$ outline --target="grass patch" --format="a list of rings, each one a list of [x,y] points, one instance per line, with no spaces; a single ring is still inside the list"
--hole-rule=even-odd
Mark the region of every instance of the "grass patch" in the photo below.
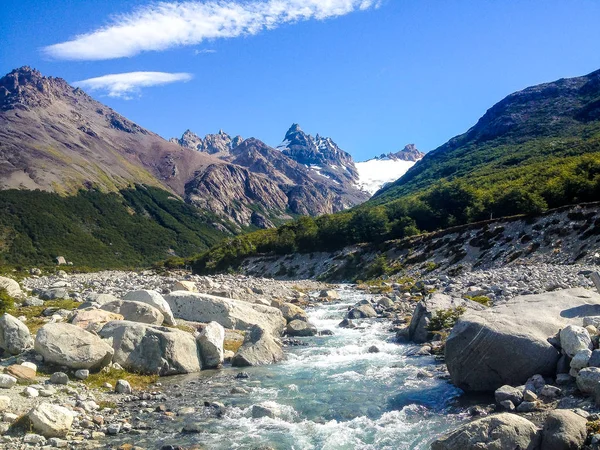
[[[487,307],[491,306],[491,301],[488,297],[484,296],[466,296],[465,298],[469,300],[473,301]]]
[[[242,345],[245,337],[245,333],[240,331],[234,330],[226,330],[226,333],[224,343],[224,350],[232,351],[232,352],[236,353]]]
[[[109,383],[114,387],[119,379],[125,380],[129,382],[133,389],[138,390],[146,389],[150,385],[154,384],[158,381],[159,377],[158,375],[144,375],[132,373],[122,370],[109,369],[111,370],[90,374],[89,377],[83,382],[88,386],[92,388],[105,389],[103,384]]]
[[[15,307],[15,302],[14,298],[9,295],[6,289],[0,287],[0,316],[7,312],[9,313],[13,311]]]
[[[78,308],[80,304],[77,301],[70,299],[60,300],[47,301],[41,306],[34,306],[20,307],[14,310],[14,313],[20,316],[25,316],[27,320],[25,323],[29,329],[30,333],[34,334],[44,325],[48,322],[48,319],[42,315],[43,311],[48,308],[56,308],[68,310],[74,310]]]

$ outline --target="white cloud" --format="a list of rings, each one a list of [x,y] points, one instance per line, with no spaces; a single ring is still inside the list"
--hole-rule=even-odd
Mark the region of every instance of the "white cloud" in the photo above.
[[[58,59],[75,60],[102,60],[133,56],[146,51],[160,51],[179,46],[196,45],[209,39],[226,38],[256,34],[264,30],[272,29],[283,24],[313,19],[320,20],[345,15],[355,11],[378,7],[383,0],[255,0],[241,2],[217,0],[201,2],[197,1],[177,2],[161,2],[140,8],[127,15],[118,16],[107,26],[76,37],[72,40],[43,48],[47,55]]]
[[[213,49],[197,49],[194,51],[194,55],[207,54],[212,54],[217,53],[217,51]]]
[[[107,92],[108,96],[126,99],[131,99],[133,95],[140,93],[140,88],[167,84],[175,82],[185,82],[192,79],[192,75],[187,73],[144,72],[128,72],[130,73],[111,74],[84,80],[73,83],[76,86],[93,91],[101,90]]]

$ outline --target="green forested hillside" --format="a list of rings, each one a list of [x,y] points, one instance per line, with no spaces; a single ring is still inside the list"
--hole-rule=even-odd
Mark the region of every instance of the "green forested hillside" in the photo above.
[[[196,260],[194,269],[198,272],[220,271],[236,265],[242,257],[259,253],[328,250],[359,242],[376,242],[486,219],[521,214],[535,214],[547,209],[575,203],[600,200],[600,70],[587,76],[562,80],[529,88],[511,95],[491,108],[472,129],[428,154],[397,182],[377,193],[371,200],[349,212],[312,219],[306,218],[271,231],[239,237],[215,247]]]
[[[139,186],[122,191],[118,194],[108,194],[93,190],[81,191],[75,196],[63,197],[53,193],[38,191],[10,190],[0,191],[0,265],[53,265],[55,256],[63,256],[76,265],[97,268],[131,267],[144,266],[165,259],[170,255],[187,256],[201,252],[230,234],[226,223],[175,198],[168,192],[152,187]]]

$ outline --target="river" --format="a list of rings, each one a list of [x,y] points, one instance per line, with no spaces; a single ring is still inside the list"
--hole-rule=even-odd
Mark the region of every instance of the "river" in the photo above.
[[[301,339],[308,345],[286,348],[286,361],[275,365],[244,369],[249,375],[248,380],[235,377],[241,370],[231,368],[180,377],[172,377],[161,380],[168,399],[164,404],[179,415],[173,416],[134,410],[133,421],[148,423],[149,433],[135,437],[136,444],[151,449],[170,444],[186,447],[197,445],[209,449],[253,449],[263,447],[285,450],[324,449],[426,449],[435,437],[466,419],[466,414],[456,401],[461,392],[450,384],[443,376],[427,376],[422,373],[443,374],[433,357],[411,357],[407,355],[415,346],[395,343],[389,320],[371,319],[357,321],[358,329],[337,328],[349,306],[369,296],[359,291],[342,289],[340,302],[320,305],[307,310],[311,322],[320,330],[332,330],[335,335]],[[261,404],[278,411],[278,418],[252,418],[252,407]],[[226,411],[220,418],[203,406],[204,401],[219,401],[226,405]],[[237,386],[246,390],[249,394],[232,394],[231,389]],[[181,433],[186,424],[193,424],[194,433]],[[113,443],[132,441],[121,434]],[[371,346],[379,348],[379,353],[368,353]]]

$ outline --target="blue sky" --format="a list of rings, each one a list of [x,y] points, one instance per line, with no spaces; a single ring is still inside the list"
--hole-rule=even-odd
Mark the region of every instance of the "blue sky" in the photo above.
[[[45,75],[58,76],[72,82],[125,73],[121,78],[90,81],[84,86],[93,96],[139,124],[166,137],[179,136],[188,128],[205,135],[223,129],[229,133],[256,137],[274,146],[279,144],[289,126],[296,121],[309,133],[330,136],[358,160],[401,149],[408,142],[427,152],[466,130],[492,105],[510,93],[527,86],[564,77],[582,75],[600,68],[599,0],[518,0],[253,0],[230,2],[220,9],[210,1],[160,4],[139,0],[105,0],[98,2],[75,0],[4,0],[0,26],[0,73],[26,64],[35,67]]]

